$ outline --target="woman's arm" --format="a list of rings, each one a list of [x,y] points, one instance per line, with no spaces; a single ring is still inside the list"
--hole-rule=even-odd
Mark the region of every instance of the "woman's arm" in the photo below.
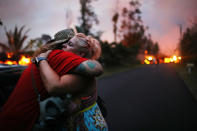
[[[95,82],[93,77],[84,77],[77,75],[67,74],[60,77],[55,71],[51,68],[46,60],[42,60],[41,62],[40,60],[39,66],[41,77],[45,86],[47,91],[52,95],[58,95],[68,93],[70,93],[74,94],[78,92],[83,90],[83,88],[85,88],[89,86],[93,86],[94,82]]]

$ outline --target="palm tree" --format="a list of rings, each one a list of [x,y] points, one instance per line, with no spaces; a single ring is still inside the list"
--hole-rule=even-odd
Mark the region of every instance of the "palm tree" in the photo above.
[[[25,51],[34,51],[38,49],[52,39],[50,35],[46,34],[42,34],[42,36],[34,39],[31,39],[28,43],[23,49]]]
[[[19,60],[20,56],[20,53],[24,51],[24,49],[22,49],[24,42],[27,38],[28,37],[27,34],[29,30],[29,29],[27,30],[23,33],[22,33],[25,27],[25,26],[20,27],[22,28],[18,28],[16,25],[14,31],[10,30],[8,32],[6,28],[5,27],[5,32],[7,37],[8,43],[8,45],[6,45],[2,43],[0,43],[0,47],[6,52],[12,52],[14,54],[15,60]]]

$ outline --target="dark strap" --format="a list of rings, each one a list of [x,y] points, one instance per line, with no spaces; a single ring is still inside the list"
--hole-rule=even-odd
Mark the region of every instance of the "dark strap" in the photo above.
[[[37,95],[37,101],[40,102],[40,95],[38,89],[36,88],[36,84],[33,74],[33,64],[30,66],[32,66],[31,69],[31,74],[32,82],[34,90]]]

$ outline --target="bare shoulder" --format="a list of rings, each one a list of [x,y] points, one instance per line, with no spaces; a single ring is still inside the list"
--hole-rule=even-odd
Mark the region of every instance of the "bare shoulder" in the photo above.
[[[88,76],[98,76],[102,74],[103,72],[103,68],[102,66],[98,61],[94,60],[87,60],[83,62],[73,70],[73,73],[75,73]]]

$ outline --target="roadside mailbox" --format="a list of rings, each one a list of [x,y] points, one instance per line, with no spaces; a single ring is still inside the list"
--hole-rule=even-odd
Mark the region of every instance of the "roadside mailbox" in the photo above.
[[[187,63],[186,67],[187,67],[188,74],[191,74],[192,69],[194,66],[194,64],[192,63]]]

